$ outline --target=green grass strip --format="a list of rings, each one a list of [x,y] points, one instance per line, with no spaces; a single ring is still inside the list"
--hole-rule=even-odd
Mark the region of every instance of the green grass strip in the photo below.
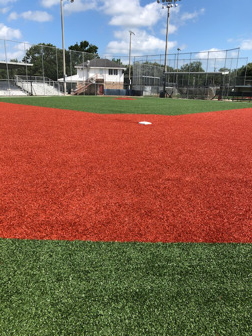
[[[1,239],[0,244],[1,257],[0,332],[1,336],[24,336],[28,335],[59,336],[83,335],[130,336],[152,335],[179,336],[251,336],[251,316],[252,288],[251,257],[251,244],[182,244],[106,243],[51,241],[7,240]]]
[[[145,97],[137,98],[134,100],[116,100],[115,97],[83,96],[64,96],[62,97],[30,97],[0,98],[0,102],[5,102],[38,106],[51,107],[56,108],[107,114],[118,114],[122,113],[135,114],[151,114],[174,115],[187,114],[225,110],[248,108],[252,108],[252,103],[225,101],[197,100],[171,99],[153,98]]]

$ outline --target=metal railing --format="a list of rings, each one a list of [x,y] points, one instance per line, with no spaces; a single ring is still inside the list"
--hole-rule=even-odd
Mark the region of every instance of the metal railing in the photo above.
[[[29,95],[37,95],[41,96],[56,95],[62,95],[62,84],[51,80],[51,79],[45,77],[39,76],[30,76],[16,75],[15,78],[15,82],[18,87]]]

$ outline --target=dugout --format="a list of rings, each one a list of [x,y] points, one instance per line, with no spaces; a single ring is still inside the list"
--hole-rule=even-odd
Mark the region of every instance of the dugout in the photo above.
[[[231,96],[232,100],[244,100],[251,101],[252,99],[252,85],[237,85],[229,92],[229,96]]]

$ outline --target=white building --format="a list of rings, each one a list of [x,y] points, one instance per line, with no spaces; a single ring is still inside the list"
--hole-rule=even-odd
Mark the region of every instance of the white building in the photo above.
[[[77,74],[73,76],[66,77],[66,82],[68,86],[70,82],[75,89],[71,92],[74,94],[96,94],[100,95],[104,94],[105,89],[124,89],[124,73],[125,67],[113,61],[106,59],[94,59],[75,66],[77,70]],[[58,81],[63,81],[63,78]]]

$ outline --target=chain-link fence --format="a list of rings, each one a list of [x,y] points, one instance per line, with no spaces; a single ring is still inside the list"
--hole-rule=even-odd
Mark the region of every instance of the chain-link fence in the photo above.
[[[62,50],[54,46],[42,44],[36,45],[31,45],[25,42],[18,42],[7,40],[0,40],[0,96],[5,90],[5,94],[9,95],[18,94],[18,89],[29,95],[50,95],[64,93],[64,85],[65,83],[67,92],[71,92],[77,85],[81,78],[77,76],[77,66],[84,68],[87,62],[97,57],[97,55],[84,52],[80,52],[73,50],[66,50],[64,56]],[[63,64],[63,56],[65,59],[65,70]],[[44,85],[43,89],[39,88],[39,84]],[[53,87],[57,90],[50,90],[49,87]],[[6,93],[6,87],[8,91]]]
[[[178,53],[168,55],[167,64],[167,68],[164,70],[164,60],[161,55],[157,55],[142,57],[134,57],[133,74],[133,87],[141,91],[145,95],[160,95],[163,91],[166,96],[173,97],[189,98],[212,99],[218,96],[219,98],[228,97],[229,91],[238,84],[237,69],[247,64],[247,58],[241,58],[239,54],[240,52],[239,48],[229,50],[188,53],[182,53],[178,51]]]
[[[246,66],[248,62],[247,58],[241,58],[239,48],[229,50],[183,53],[178,48],[178,52],[167,56],[166,69],[164,67],[164,54],[140,56],[133,56],[131,60],[131,86],[129,79],[129,56],[122,56],[104,57],[93,54],[71,50],[66,50],[64,54],[62,49],[46,44],[32,45],[25,42],[19,42],[7,40],[0,40],[0,95],[10,95],[23,94],[32,95],[93,94],[138,95],[159,96],[162,91],[169,97],[212,99],[216,97],[228,97],[233,88],[238,85],[252,85],[245,75],[238,77],[237,69]],[[65,58],[65,70],[63,60]]]

